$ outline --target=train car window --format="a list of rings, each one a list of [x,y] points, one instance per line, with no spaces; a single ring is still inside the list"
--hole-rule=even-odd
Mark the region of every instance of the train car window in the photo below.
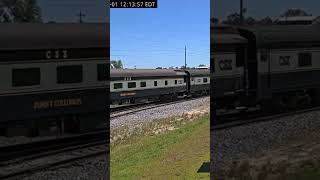
[[[100,81],[106,81],[107,79],[107,70],[108,70],[107,68],[109,67],[108,64],[98,64],[97,67],[97,80]]]
[[[24,69],[13,69],[12,72],[12,86],[15,87],[27,86],[40,85],[40,68],[28,68]]]
[[[157,86],[157,81],[154,81],[154,86]]]
[[[191,81],[194,81],[194,78],[191,78]]]
[[[114,83],[114,89],[122,89],[123,87],[123,83]]]
[[[184,76],[184,83],[186,83],[186,76]]]
[[[261,62],[266,62],[268,59],[268,51],[266,49],[262,49],[264,50],[261,50],[260,57]]]
[[[207,78],[203,78],[203,82],[206,83],[208,82],[208,79]]]
[[[168,81],[166,79],[165,81],[165,86],[169,85],[168,84]]]
[[[175,84],[177,84],[177,80],[175,80]]]
[[[136,82],[129,82],[128,84],[128,88],[136,88]]]
[[[58,66],[57,69],[57,83],[59,84],[74,83],[78,83],[82,82],[83,78],[83,69],[82,65],[69,65],[67,66]]]
[[[183,81],[181,80],[180,79],[178,83],[180,84],[183,84]]]
[[[146,82],[140,82],[140,87],[146,87]]]
[[[303,67],[304,66],[311,66],[312,64],[312,54],[310,53],[299,53],[299,60],[298,58],[299,63],[298,61],[299,66]]]
[[[201,82],[201,79],[198,79],[197,82]]]

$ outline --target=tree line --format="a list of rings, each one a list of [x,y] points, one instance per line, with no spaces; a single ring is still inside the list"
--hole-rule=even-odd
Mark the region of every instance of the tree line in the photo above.
[[[40,23],[42,22],[41,11],[40,7],[38,5],[36,0],[1,0],[0,3],[0,22],[5,23],[21,23],[25,22],[34,23]]]
[[[123,66],[122,60],[111,60],[110,63],[110,68],[113,69],[124,69],[124,64]],[[155,69],[185,69],[185,66],[178,67],[174,67],[172,66],[170,67],[158,67]],[[206,67],[206,65],[202,64],[201,63],[198,67]],[[187,67],[187,69],[195,69],[196,67]]]
[[[268,16],[261,19],[256,19],[250,16],[243,19],[243,25],[254,25],[258,24],[265,25],[270,25],[276,23]],[[220,21],[219,19],[215,18],[211,18],[211,22],[215,24],[221,23],[223,24],[236,25],[240,25],[240,14],[238,13],[235,13],[228,15],[226,19],[221,22]],[[286,17],[305,16],[312,16],[312,15],[301,9],[289,9],[279,16],[281,17]],[[245,10],[244,12],[246,12]]]

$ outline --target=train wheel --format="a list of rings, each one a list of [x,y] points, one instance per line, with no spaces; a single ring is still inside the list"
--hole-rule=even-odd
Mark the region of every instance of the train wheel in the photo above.
[[[268,112],[273,112],[273,108],[271,100],[265,100],[261,102],[261,106],[263,110],[263,111]]]
[[[320,89],[316,89],[312,90],[310,94],[311,94],[312,104],[315,105],[320,105]]]
[[[206,91],[202,91],[201,94],[203,96],[207,95],[206,94]]]
[[[312,104],[312,100],[310,96],[307,92],[303,92],[305,93],[298,94],[298,106],[299,108],[310,107]]]
[[[269,113],[279,112],[280,110],[280,112],[286,110],[286,106],[283,102],[281,98],[275,98],[275,97],[272,99],[264,100],[261,104],[262,110]]]
[[[296,109],[298,106],[298,98],[297,94],[292,94],[294,95],[290,95],[288,98],[287,103],[287,107],[290,109]]]
[[[170,96],[162,95],[159,97],[159,99],[161,102],[165,102],[170,101],[171,97]]]
[[[178,95],[176,94],[172,94],[171,99],[173,100],[171,101],[176,101],[178,99]]]

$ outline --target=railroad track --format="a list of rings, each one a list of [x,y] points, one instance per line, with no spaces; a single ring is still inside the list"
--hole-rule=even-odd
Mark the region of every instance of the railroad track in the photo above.
[[[83,159],[94,157],[102,155],[107,155],[108,133],[107,131],[99,131],[101,132],[90,133],[69,137],[42,141],[24,144],[21,144],[3,147],[0,148],[0,179],[7,178],[11,178],[25,175],[29,173],[33,173],[40,170],[61,165],[69,164],[76,161]]]
[[[248,125],[250,124],[276,120],[276,119],[289,116],[301,114],[309,112],[318,111],[320,110],[320,107],[310,107],[312,108],[308,108],[300,110],[295,110],[287,112],[280,113],[274,114],[269,114],[261,113],[245,117],[246,116],[242,116],[242,117],[238,119],[228,120],[226,123],[214,125],[211,129],[211,130],[215,131],[219,130],[223,130],[235,127]]]
[[[121,109],[121,111],[115,111],[109,115],[111,119],[127,115],[136,113],[142,111],[150,109],[152,109],[156,108],[170,105],[175,104],[192,100],[200,98],[206,97],[208,96],[200,96],[202,97],[184,98],[176,101],[164,103],[149,103],[141,105],[136,107],[132,106],[128,107],[128,109]]]

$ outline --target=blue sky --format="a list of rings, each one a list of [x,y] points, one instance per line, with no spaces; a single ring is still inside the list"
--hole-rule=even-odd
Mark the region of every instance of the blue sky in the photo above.
[[[110,1],[104,0],[50,0],[52,1],[46,0],[37,0],[38,4],[41,9],[42,15],[44,22],[52,21],[61,22],[78,22],[80,17],[76,15],[81,11],[87,16],[84,18],[84,22],[104,22],[109,21],[108,14],[109,16],[109,9],[107,3]]]
[[[200,64],[204,64],[208,65],[210,60],[210,0],[204,0],[198,1],[192,0],[158,0],[158,9],[111,9],[110,15],[111,43],[111,60],[117,60],[121,59],[124,64],[125,68],[148,68],[178,66],[184,65],[184,47],[187,46],[187,62],[188,66],[197,66]]]
[[[265,1],[258,0],[252,1],[254,0],[244,0],[244,7],[247,8],[247,15],[259,18],[265,17],[266,16],[275,17],[280,15],[288,9],[291,8],[300,8],[304,10],[309,13],[311,13],[314,15],[320,15],[320,0],[263,0]],[[211,15],[220,18],[225,17],[229,14],[236,12],[239,12],[240,0],[212,0],[211,9],[212,7]]]

